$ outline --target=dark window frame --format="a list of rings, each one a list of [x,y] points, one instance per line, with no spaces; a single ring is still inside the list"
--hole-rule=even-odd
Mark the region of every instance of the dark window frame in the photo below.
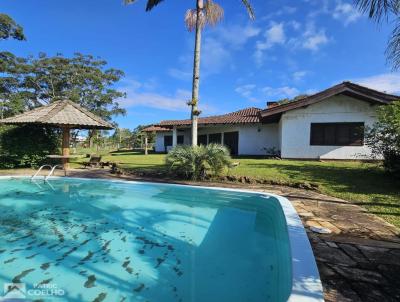
[[[164,135],[164,147],[167,147],[172,146],[173,140],[173,139],[172,135]],[[170,140],[170,145],[169,143]]]
[[[363,146],[364,144],[365,126],[364,122],[338,122],[336,123],[311,123],[310,128],[310,145],[313,146]],[[360,129],[358,134],[356,127]]]
[[[214,143],[215,144],[222,144],[222,133],[210,133],[212,134],[208,134],[208,144]]]

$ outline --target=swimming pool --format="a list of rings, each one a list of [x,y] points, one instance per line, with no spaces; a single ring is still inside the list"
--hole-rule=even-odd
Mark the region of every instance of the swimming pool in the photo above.
[[[274,195],[234,190],[163,184],[69,178],[53,178],[47,182],[25,178],[2,177],[0,183],[0,284],[7,284],[6,297],[14,295],[34,300],[61,301],[260,301],[322,301],[322,289],[311,248],[301,223],[291,204],[286,199]]]

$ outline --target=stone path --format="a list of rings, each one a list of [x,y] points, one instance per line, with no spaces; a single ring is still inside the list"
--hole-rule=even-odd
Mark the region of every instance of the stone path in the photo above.
[[[357,205],[353,205],[346,201],[310,191],[285,187],[264,185],[250,185],[227,183],[212,183],[176,182],[185,184],[229,187],[234,188],[242,188],[274,193],[288,198],[296,208],[306,228],[316,259],[324,289],[325,301],[358,301],[363,302],[374,301],[400,301],[400,230]],[[112,178],[116,178],[106,170],[75,170],[70,172],[70,176]],[[318,234],[310,231],[310,226],[327,228],[331,230],[331,234]],[[119,176],[125,179],[138,179],[131,176]],[[155,179],[141,179],[149,181],[158,181]]]

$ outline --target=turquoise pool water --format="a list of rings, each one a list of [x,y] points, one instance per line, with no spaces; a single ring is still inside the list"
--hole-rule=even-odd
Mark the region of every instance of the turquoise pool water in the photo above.
[[[28,299],[42,301],[178,301],[239,301],[286,301],[291,291],[291,256],[285,217],[277,199],[267,195],[171,185],[118,182],[61,178],[50,180],[48,184],[38,180],[32,182],[28,179],[0,179],[0,291],[5,283],[21,283],[26,286],[25,295]],[[15,286],[8,294],[15,294]]]

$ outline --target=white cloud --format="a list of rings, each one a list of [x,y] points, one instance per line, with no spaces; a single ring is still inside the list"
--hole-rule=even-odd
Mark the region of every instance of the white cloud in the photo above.
[[[253,25],[250,24],[242,26],[238,25],[226,26],[219,26],[207,32],[207,35],[203,41],[201,55],[201,75],[205,77],[211,74],[217,74],[224,70],[228,64],[234,65],[233,64],[232,56],[235,51],[242,49],[249,40],[259,35],[261,31],[261,29]],[[193,43],[192,38],[187,42],[186,54],[179,57],[179,67],[170,68],[167,73],[172,77],[182,80],[191,80],[192,76],[193,60]]]
[[[168,71],[168,73],[170,76],[183,81],[188,81],[192,79],[192,72],[179,69],[175,68],[170,68]]]
[[[254,57],[256,61],[257,65],[261,66],[263,62],[263,59],[264,51],[271,48],[275,45],[279,44],[283,44],[286,40],[286,38],[284,28],[284,24],[282,23],[272,23],[272,25],[265,31],[263,40],[258,40],[256,43],[256,50],[254,54]]]
[[[250,101],[254,102],[258,100],[254,97],[253,96],[254,88],[255,90],[256,86],[255,84],[247,84],[245,85],[244,85],[236,87],[235,91],[243,97]]]
[[[229,45],[227,46],[231,46],[235,48],[241,48],[246,44],[248,40],[259,35],[261,31],[261,29],[252,25],[242,26],[236,25],[231,26],[219,27],[215,30],[216,36],[217,34],[218,39],[221,39]]]
[[[352,81],[363,86],[369,87],[369,88],[388,93],[400,93],[400,73],[384,73],[386,74],[381,74],[363,78],[355,79]]]
[[[312,51],[317,51],[322,46],[328,43],[330,39],[326,36],[324,28],[318,29],[316,28],[314,23],[311,22],[307,24],[306,30],[303,34],[301,40],[301,46],[306,49],[308,49]]]
[[[361,16],[360,12],[355,7],[355,6],[349,3],[344,3],[340,1],[339,1],[336,6],[333,12],[333,18],[334,18],[343,22],[345,26],[346,26],[351,23],[357,21]]]
[[[127,97],[119,99],[118,101],[122,107],[127,108],[131,107],[140,106],[173,111],[187,111],[188,107],[186,103],[191,97],[191,92],[187,90],[182,89],[178,89],[172,94],[162,94],[154,91],[154,86],[148,84],[148,82],[140,82],[136,80],[128,79],[123,82],[124,87],[120,87],[120,90],[126,93]]]
[[[305,71],[301,70],[303,71],[298,71],[294,72],[292,76],[293,78],[293,80],[298,81],[304,78],[308,73],[309,72]]]
[[[297,88],[286,86],[275,88],[273,88],[268,86],[263,88],[262,87],[262,92],[268,97],[284,98],[288,97],[289,98],[295,97],[295,96],[299,95],[299,91]]]
[[[204,40],[204,43],[202,48],[201,67],[203,72],[203,76],[205,75],[214,74],[218,73],[223,70],[226,65],[231,61],[231,53],[227,49],[225,44],[220,40],[210,37],[209,37]]]

